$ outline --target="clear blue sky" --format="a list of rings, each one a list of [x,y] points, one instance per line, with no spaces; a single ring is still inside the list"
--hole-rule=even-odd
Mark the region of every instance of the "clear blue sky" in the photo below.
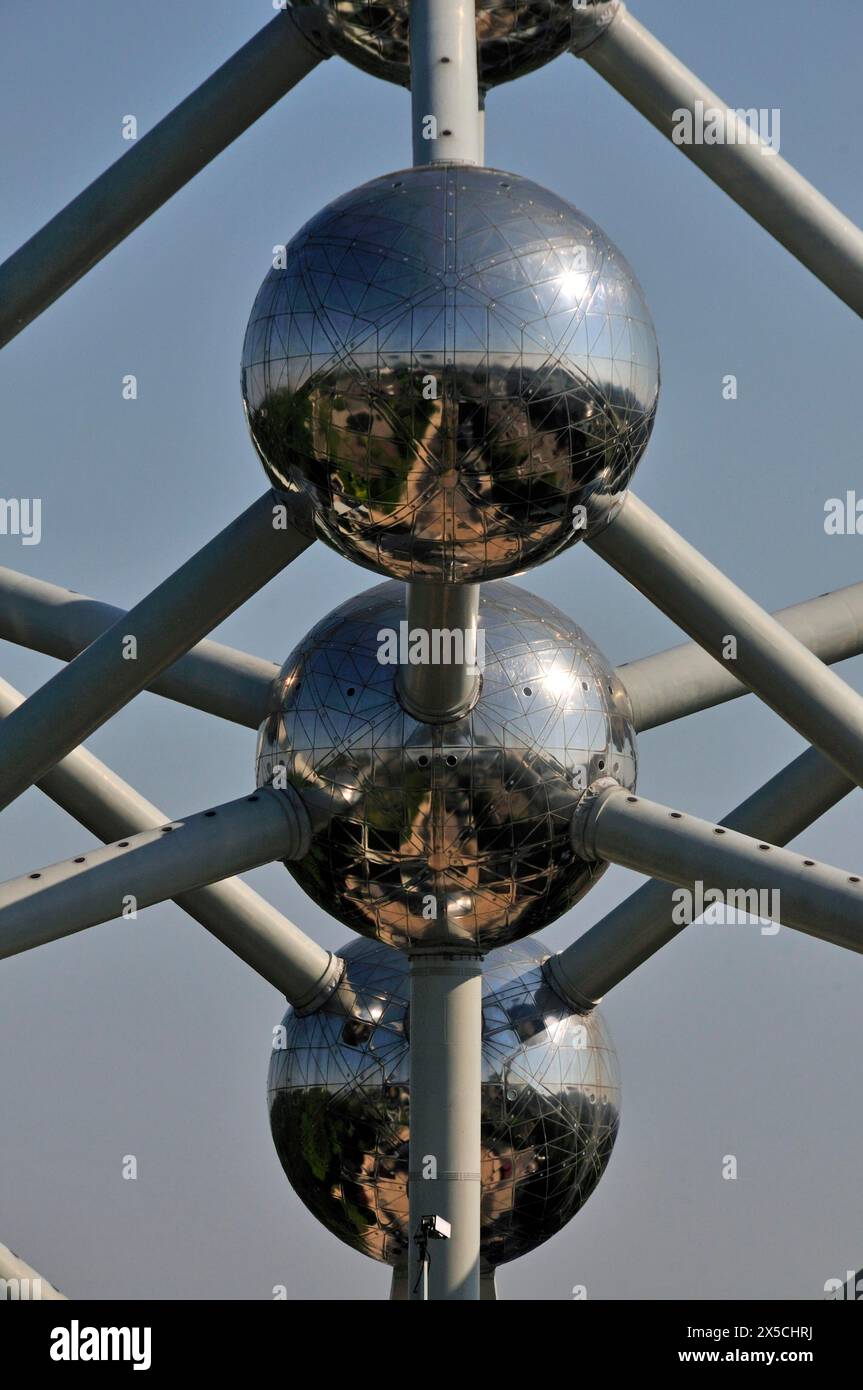
[[[77,1296],[265,1298],[282,1282],[292,1297],[385,1297],[388,1274],[327,1236],[289,1190],[270,1141],[264,1098],[269,1047],[280,997],[171,904],[4,962],[0,971],[0,1239]],[[335,195],[409,161],[408,96],[335,60],[323,66],[1,353],[0,496],[43,499],[43,540],[37,548],[0,535],[0,562],[117,604],[132,604],[258,495],[265,484],[242,421],[238,370],[245,323],[272,250]],[[859,1023],[863,960],[797,934],[742,925],[695,925],[615,991],[603,1008],[620,1053],[624,1089],[623,1126],[610,1169],[585,1209],[557,1239],[501,1273],[503,1297],[559,1300],[584,1283],[591,1297],[819,1298],[825,1281],[863,1263]],[[861,323],[582,64],[568,57],[491,95],[487,123],[487,162],[525,174],[572,200],[604,228],[635,267],[656,321],[665,378],[656,429],[636,479],[640,494],[764,605],[776,608],[860,579],[863,538],[824,535],[824,500],[863,486],[860,452]],[[48,0],[5,9],[0,57],[0,255],[7,255],[124,150],[120,121],[131,112],[144,132],[273,15],[268,2]],[[782,153],[859,224],[863,219],[860,153],[862,15],[858,1],[755,0],[745,5],[633,0],[630,8],[733,106],[781,108]],[[92,738],[89,747],[173,816],[239,795],[253,783],[254,735],[144,694]],[[646,795],[717,819],[802,749],[800,739],[751,697],[642,737],[639,787]],[[618,663],[679,641],[675,628],[582,547],[519,581],[567,610]],[[372,579],[318,545],[218,631],[223,640],[280,661],[316,619]],[[88,848],[88,834],[33,789],[1,817],[0,878]],[[800,839],[813,856],[860,870],[858,791]],[[347,933],[302,896],[285,871],[272,866],[249,879],[326,946],[339,947]],[[615,869],[546,939],[562,946],[636,886],[636,876]],[[48,678],[56,663],[2,643],[2,675],[27,692]],[[139,400],[121,400],[124,374],[138,376]],[[122,1181],[123,1155],[138,1156],[139,1180]],[[738,1156],[739,1180],[722,1181],[723,1155]],[[723,401],[722,378],[738,375],[739,400]],[[859,661],[839,669],[859,687]]]

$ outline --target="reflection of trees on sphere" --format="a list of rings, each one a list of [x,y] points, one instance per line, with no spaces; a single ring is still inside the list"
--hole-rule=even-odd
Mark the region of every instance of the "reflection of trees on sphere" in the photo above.
[[[286,865],[303,888],[327,911],[358,932],[401,946],[456,939],[484,950],[542,928],[576,903],[604,867],[575,859],[570,836],[571,816],[585,787],[609,774],[631,790],[636,774],[635,738],[617,676],[591,640],[555,607],[515,586],[499,583],[483,587],[479,612],[485,652],[480,697],[470,714],[445,724],[426,725],[404,712],[395,693],[395,666],[380,663],[381,631],[397,631],[405,615],[403,586],[388,582],[342,604],[316,626],[286,662],[274,688],[273,710],[259,736],[257,779],[262,786],[281,774],[288,783],[332,801],[332,818],[315,832],[309,854]]]
[[[308,499],[318,535],[350,559],[392,578],[455,582],[505,577],[544,561],[585,536],[626,488],[650,437],[657,404],[660,373],[654,328],[640,288],[626,261],[597,225],[560,197],[519,176],[468,166],[430,166],[381,177],[336,200],[307,223],[287,247],[285,267],[269,271],[249,319],[243,354],[243,395],[252,436],[272,483]]]
[[[534,70],[566,51],[588,27],[592,9],[608,8],[601,0],[514,0],[475,0],[479,84],[489,88]],[[337,54],[373,75],[406,86],[410,86],[409,21],[409,0],[291,0],[292,7],[299,10],[314,8],[320,11],[328,40]]]
[[[288,1045],[272,1053],[268,1088],[271,1126],[280,1160],[295,1190],[315,1216],[342,1240],[374,1258],[396,1265],[406,1256],[408,1225],[409,1055],[409,985],[407,957],[379,943],[355,941],[341,953],[348,963],[346,981],[322,1009],[302,1017],[289,1010],[284,1020]],[[520,943],[499,950],[485,960],[483,971],[482,1196],[482,1257],[486,1265],[498,1265],[530,1251],[556,1233],[584,1204],[607,1166],[618,1128],[619,1088],[615,1054],[598,1013],[578,1015],[548,987],[539,966],[547,953],[535,944]]]

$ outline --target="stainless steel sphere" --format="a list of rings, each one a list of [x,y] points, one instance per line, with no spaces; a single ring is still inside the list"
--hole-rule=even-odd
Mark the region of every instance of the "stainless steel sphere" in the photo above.
[[[309,499],[318,536],[349,558],[388,577],[441,583],[504,578],[546,560],[589,533],[599,500],[620,498],[651,436],[658,396],[659,372],[655,330],[638,284],[624,258],[596,225],[560,197],[519,176],[469,166],[429,166],[379,178],[337,200],[309,221],[287,248],[284,267],[270,270],[255,301],[245,337],[242,375],[244,404],[253,439],[272,483]]]
[[[606,0],[476,0],[477,52],[480,84],[487,88],[530,72],[561,54],[584,36],[592,38],[597,17],[608,17],[615,7]],[[389,0],[384,4],[370,0],[291,0],[293,9],[315,9],[320,11],[330,45],[337,54],[375,76],[410,86],[409,0]]]
[[[395,690],[396,667],[379,661],[383,633],[398,632],[405,615],[403,586],[390,581],[347,601],[318,623],[285,663],[274,687],[273,710],[259,731],[257,785],[275,782],[312,790],[333,812],[327,828],[316,831],[309,855],[286,866],[311,897],[333,916],[360,933],[403,948],[457,940],[485,950],[535,932],[567,910],[587,891],[604,866],[575,859],[568,834],[572,812],[590,782],[609,774],[630,790],[636,783],[636,750],[624,692],[608,663],[590,639],[555,607],[517,587],[502,582],[483,588],[480,609],[480,653],[484,660],[480,698],[470,714],[445,724],[420,724],[402,709]]]
[[[409,1031],[408,958],[378,943],[355,941],[340,953],[347,961],[346,986],[316,1013],[300,1017],[289,1009],[270,1061],[268,1095],[271,1129],[280,1161],[299,1198],[334,1235],[371,1257],[395,1265],[406,1260],[408,1247]],[[481,1255],[493,1267],[529,1252],[558,1232],[584,1204],[607,1167],[619,1123],[619,1080],[615,1053],[599,1014],[577,1015],[547,986],[539,966],[548,953],[536,945],[517,944],[494,953],[483,964],[482,1184]]]

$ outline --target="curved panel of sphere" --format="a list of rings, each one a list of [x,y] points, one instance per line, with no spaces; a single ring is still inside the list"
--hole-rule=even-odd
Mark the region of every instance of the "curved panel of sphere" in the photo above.
[[[488,88],[530,72],[566,51],[590,25],[592,9],[607,9],[606,0],[528,0],[475,0],[476,14],[478,73],[480,85]],[[370,0],[291,0],[293,9],[316,9],[320,12],[332,51],[373,75],[406,86],[410,86],[409,0],[390,0],[385,4]]]
[[[253,307],[244,343],[242,380],[245,409],[255,446],[275,487],[307,497],[318,535],[345,556],[383,575],[404,580],[459,582],[506,577],[542,562],[584,537],[623,493],[649,440],[658,400],[659,370],[655,331],[639,285],[625,259],[593,222],[563,199],[520,176],[467,166],[430,166],[381,177],[338,199],[310,220],[286,248],[285,264],[269,271]]]
[[[407,957],[378,943],[355,941],[340,953],[347,961],[346,977],[338,993],[312,1015],[285,1014],[285,1046],[273,1048],[268,1085],[270,1120],[276,1149],[289,1180],[307,1207],[334,1235],[373,1258],[397,1265],[406,1258],[408,1241],[409,1041],[409,985]],[[577,1015],[547,986],[540,967],[548,952],[521,942],[494,953],[483,965],[482,1194],[481,1255],[492,1267],[526,1254],[556,1233],[586,1202],[608,1163],[619,1124],[619,1080],[615,1053],[599,1014]]]
[[[480,608],[481,692],[471,713],[445,724],[421,724],[404,711],[396,695],[396,666],[380,661],[383,634],[398,634],[405,617],[403,586],[389,582],[347,601],[318,623],[286,662],[274,688],[273,710],[259,732],[257,784],[289,784],[329,798],[332,815],[326,827],[316,831],[309,855],[286,865],[300,884],[325,910],[360,933],[402,947],[456,940],[486,950],[540,929],[578,902],[604,866],[575,859],[570,840],[570,818],[585,788],[599,777],[612,776],[630,790],[636,783],[635,741],[619,680],[595,644],[555,607],[515,586],[500,582],[483,588]]]

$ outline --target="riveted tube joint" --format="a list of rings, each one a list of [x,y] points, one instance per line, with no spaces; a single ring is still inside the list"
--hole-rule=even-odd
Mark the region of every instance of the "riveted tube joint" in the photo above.
[[[173,897],[185,908],[190,893],[257,866],[277,860],[303,857],[309,850],[312,832],[304,805],[296,792],[262,788],[256,793],[176,821],[172,821],[0,884],[0,959],[127,914],[130,904],[135,911]],[[327,975],[329,964],[314,982],[316,987]]]
[[[863,953],[863,874],[850,873],[725,826],[717,825],[639,797],[616,785],[593,785],[574,814],[572,832],[574,851],[585,858],[614,863],[689,890],[699,883],[710,886],[747,914],[769,917],[787,926],[854,951]],[[746,895],[755,892],[757,913]]]

